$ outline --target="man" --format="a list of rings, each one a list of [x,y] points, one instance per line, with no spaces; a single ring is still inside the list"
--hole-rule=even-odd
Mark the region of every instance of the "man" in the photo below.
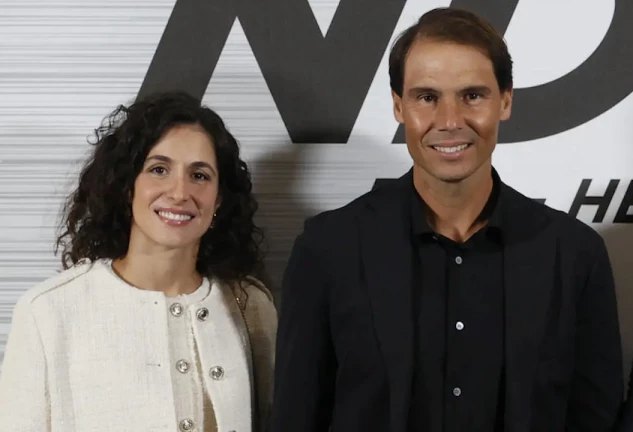
[[[630,369],[628,385],[627,400],[622,404],[617,423],[617,427],[613,430],[616,432],[633,432],[633,367]]]
[[[623,393],[622,360],[614,284],[605,245],[597,233],[572,217],[530,200],[503,183],[490,163],[500,122],[509,118],[512,104],[512,62],[503,39],[486,21],[467,11],[445,8],[430,11],[402,35],[391,50],[389,66],[395,118],[405,126],[407,144],[414,168],[394,184],[371,192],[343,208],[313,217],[296,241],[284,279],[277,345],[273,432],[353,431],[428,432],[459,431],[506,432],[607,431],[612,427]]]

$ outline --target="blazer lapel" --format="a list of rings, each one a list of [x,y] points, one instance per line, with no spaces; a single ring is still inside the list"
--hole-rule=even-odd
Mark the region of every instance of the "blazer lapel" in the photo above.
[[[367,211],[359,216],[360,239],[365,278],[373,314],[375,330],[381,352],[385,360],[390,387],[390,411],[391,430],[395,432],[406,431],[413,369],[413,319],[411,307],[413,250],[411,244],[410,216],[407,212],[410,201],[410,186],[412,179],[410,173],[399,179],[395,184],[375,193],[368,205]]]
[[[531,430],[532,388],[538,363],[539,350],[545,329],[546,319],[552,293],[552,272],[541,270],[555,267],[557,248],[555,240],[551,239],[551,244],[545,243],[542,236],[535,236],[543,228],[548,219],[540,212],[534,212],[529,226],[517,226],[509,224],[504,253],[505,303],[505,335],[506,393],[505,432],[527,432]],[[517,220],[510,212],[524,212],[521,220],[525,220],[525,212],[531,212],[532,207],[514,206],[503,215],[511,220]],[[515,194],[514,190],[504,187],[504,193]]]

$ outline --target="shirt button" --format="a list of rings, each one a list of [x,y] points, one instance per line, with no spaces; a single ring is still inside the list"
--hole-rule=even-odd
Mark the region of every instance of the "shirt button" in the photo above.
[[[457,387],[453,389],[453,394],[454,396],[459,397],[461,394],[461,389],[458,387]]]
[[[179,360],[176,364],[176,367],[179,372],[185,374],[189,371],[190,367],[189,363],[187,361],[183,360]]]
[[[185,432],[187,431],[191,431],[193,430],[195,425],[193,421],[190,419],[185,419],[181,421],[179,426],[181,431]]]
[[[206,321],[209,315],[209,310],[206,308],[202,308],[197,311],[197,319],[200,321]]]
[[[178,317],[182,315],[183,310],[182,306],[178,303],[175,303],[171,305],[170,310],[171,314],[176,317]]]
[[[463,261],[462,257],[461,256],[457,256],[455,259],[456,264],[461,265]]]
[[[211,369],[209,373],[210,375],[213,380],[221,380],[224,376],[224,370],[221,366],[216,366]]]
[[[456,328],[459,332],[460,331],[464,329],[464,325],[463,322],[459,321],[456,324]]]

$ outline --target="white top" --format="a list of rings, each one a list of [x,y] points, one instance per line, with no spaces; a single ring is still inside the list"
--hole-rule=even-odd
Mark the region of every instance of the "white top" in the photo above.
[[[211,284],[207,278],[203,278],[201,285],[191,294],[172,297],[165,296],[165,313],[167,317],[170,358],[170,367],[176,372],[172,372],[172,382],[176,414],[180,427],[193,431],[213,432],[217,431],[212,405],[209,394],[202,385],[204,381],[197,341],[193,329],[192,323],[196,316],[195,305],[205,299],[210,293]],[[103,263],[113,279],[112,283],[119,283],[127,285],[131,289],[138,289],[124,282],[113,270],[110,261],[103,259]],[[150,294],[149,297],[153,297],[155,293],[151,291],[143,291]]]
[[[180,317],[195,344],[179,347],[170,344],[171,339],[172,301],[161,292],[145,291],[134,288],[114,276],[107,260],[75,266],[38,285],[22,296],[15,308],[0,378],[0,431],[47,432],[101,432],[142,430],[155,432],[202,431],[200,421],[205,418],[198,404],[205,399],[195,391],[202,388],[211,398],[218,431],[253,432],[253,424],[264,423],[270,401],[276,315],[270,296],[252,284],[245,287],[249,300],[245,311],[240,311],[232,288],[212,281],[206,296],[197,299],[198,292],[185,299]],[[200,387],[181,385],[178,378],[184,378],[173,361],[177,357],[191,357],[190,372],[184,375],[200,382]],[[262,373],[258,380],[257,405],[254,404],[253,363]],[[181,400],[179,392],[194,392],[191,399]],[[255,341],[252,353],[250,339]]]

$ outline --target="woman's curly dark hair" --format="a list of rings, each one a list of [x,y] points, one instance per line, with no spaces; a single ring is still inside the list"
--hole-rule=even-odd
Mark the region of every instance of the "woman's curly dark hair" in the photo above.
[[[126,255],[129,243],[132,217],[131,204],[135,181],[141,171],[147,155],[160,138],[174,126],[189,124],[199,125],[208,133],[214,146],[219,170],[219,195],[222,200],[212,227],[201,238],[197,262],[197,271],[204,276],[213,276],[226,281],[239,281],[260,271],[263,257],[262,245],[264,238],[262,231],[253,223],[258,204],[252,193],[251,177],[245,162],[240,159],[238,143],[215,112],[190,95],[180,92],[171,92],[151,95],[126,107],[120,104],[95,131],[96,139],[94,150],[81,171],[78,186],[65,203],[56,250],[62,249],[62,264],[65,269],[83,260],[93,261],[102,258],[118,259]]]

